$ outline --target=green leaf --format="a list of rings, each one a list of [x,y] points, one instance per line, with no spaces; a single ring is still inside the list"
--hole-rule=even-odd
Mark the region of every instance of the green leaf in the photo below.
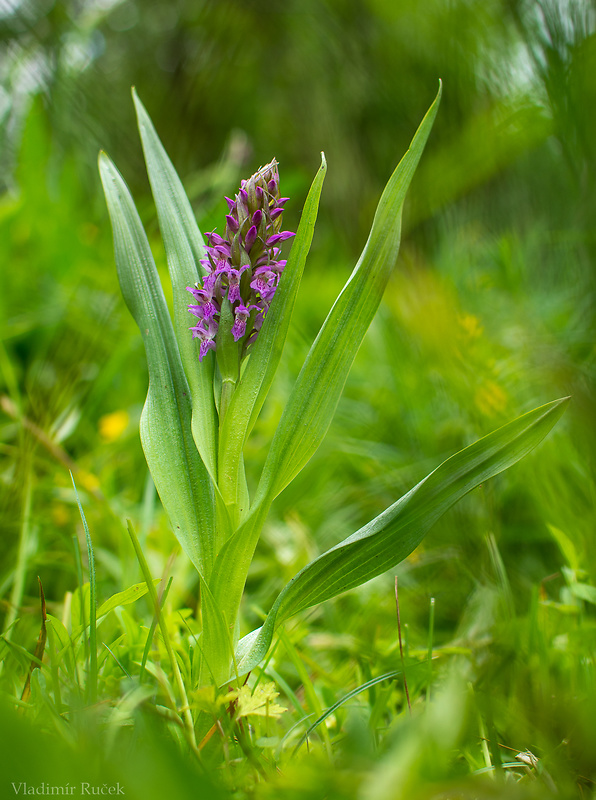
[[[416,133],[408,150],[391,177],[379,202],[367,243],[353,272],[326,319],[306,359],[280,421],[264,467],[256,499],[265,497],[269,502],[284,489],[314,454],[328,430],[353,361],[380,303],[399,250],[401,230],[401,217],[405,196],[431,130],[439,105],[441,94],[440,90]]]
[[[218,552],[210,585],[227,619],[234,618],[238,609],[245,580],[262,527],[272,500],[302,468],[318,448],[329,426],[353,360],[379,304],[398,252],[401,227],[401,212],[405,196],[436,116],[441,94],[441,89],[416,133],[408,150],[391,177],[380,199],[369,238],[359,261],[326,320],[308,355],[281,419],[269,452],[255,499],[245,520]]]
[[[202,637],[199,643],[202,655],[201,663],[200,686],[212,683],[217,686],[221,685],[228,679],[230,663],[234,656],[233,638],[234,632],[234,623],[229,627],[220,607],[207,584],[201,580],[201,608],[203,627]]]
[[[97,611],[97,618],[99,619],[118,607],[130,604],[146,594],[148,590],[147,584],[143,582],[131,586],[124,590],[113,595],[101,605]],[[155,579],[154,583],[159,584],[159,579]]]
[[[204,273],[199,262],[205,255],[204,244],[190,204],[178,175],[159,138],[147,112],[133,89],[133,97],[148,174],[157,211],[173,289],[173,314],[174,326],[183,367],[190,386],[192,397],[192,431],[201,456],[214,480],[217,473],[216,457],[217,449],[217,420],[213,392],[214,360],[212,356],[199,363],[197,342],[193,340],[189,330],[193,320],[188,311],[188,305],[192,298],[186,290],[186,286],[193,286]]]
[[[163,292],[147,239],[131,196],[120,174],[107,156],[102,153],[99,159],[99,166],[113,229],[115,257],[122,292],[127,305],[143,335],[149,371],[149,388],[140,423],[141,439],[146,459],[158,492],[178,540],[199,572],[208,576],[213,562],[214,532],[214,493],[212,481],[194,443],[191,428],[191,397]]]
[[[271,718],[279,718],[287,709],[274,701],[279,695],[273,682],[268,682],[257,686],[253,689],[246,685],[242,686],[233,693],[237,702],[234,718],[239,719],[253,716]]]
[[[359,585],[384,572],[404,559],[417,547],[433,524],[455,503],[470,490],[514,464],[534,448],[550,430],[564,411],[569,398],[564,398],[535,409],[483,438],[451,457],[384,512],[357,532],[310,563],[293,578],[280,593],[262,627],[244,637],[239,643],[236,654],[237,669],[239,676],[253,669],[265,656],[275,629],[292,615]]]
[[[327,167],[323,153],[322,164],[312,184],[305,203],[300,222],[275,298],[251,351],[248,361],[233,395],[227,412],[222,424],[219,447],[220,481],[224,485],[238,486],[239,482],[234,470],[241,461],[243,447],[261,409],[270,388],[283,351],[295,301],[313,236],[317,216],[319,201]],[[232,502],[239,502],[236,496]]]

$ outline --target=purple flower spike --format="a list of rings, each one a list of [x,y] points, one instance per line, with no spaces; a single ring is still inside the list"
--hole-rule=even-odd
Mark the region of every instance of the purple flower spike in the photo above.
[[[225,219],[225,233],[223,237],[214,232],[208,234],[204,257],[199,262],[207,273],[200,284],[187,288],[195,300],[189,306],[189,312],[200,320],[190,329],[194,338],[200,339],[199,360],[203,359],[210,350],[217,350],[217,335],[221,319],[223,304],[228,302],[233,312],[233,321],[230,331],[244,354],[247,348],[256,338],[276,292],[286,261],[280,259],[282,242],[295,235],[290,232],[281,230],[284,205],[288,198],[280,198],[277,163],[275,159],[243,182],[234,199],[225,197],[229,212]]]

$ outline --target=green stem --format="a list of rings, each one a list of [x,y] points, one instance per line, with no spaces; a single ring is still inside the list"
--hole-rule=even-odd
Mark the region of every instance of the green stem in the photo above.
[[[234,530],[237,528],[239,522],[238,501],[238,483],[239,463],[229,464],[225,457],[225,453],[220,452],[218,456],[218,462],[220,466],[218,477],[218,485]],[[222,383],[222,389],[220,403],[220,432],[230,403],[236,387],[236,381],[232,378],[223,378]],[[221,435],[219,438],[221,443]]]
[[[433,596],[430,600],[429,628],[427,657],[428,669],[428,686],[426,698],[428,705],[431,701],[432,667],[433,647],[434,630],[435,608],[435,599]]]
[[[237,381],[231,377],[222,378],[222,390],[220,404],[220,428],[226,414],[233,394],[235,390]]]

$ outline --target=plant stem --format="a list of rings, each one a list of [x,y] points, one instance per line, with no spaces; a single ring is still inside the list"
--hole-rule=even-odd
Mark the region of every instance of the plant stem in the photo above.
[[[404,689],[410,716],[412,712],[411,705],[407,681],[405,661],[402,641],[401,626],[400,612],[398,592],[398,577],[396,574],[395,579],[395,591],[396,609],[400,657],[403,674]]]
[[[434,630],[435,604],[435,599],[433,596],[430,600],[429,627],[428,646],[428,653],[427,657],[428,665],[428,685],[426,699],[429,704],[431,700],[432,667],[433,642]]]

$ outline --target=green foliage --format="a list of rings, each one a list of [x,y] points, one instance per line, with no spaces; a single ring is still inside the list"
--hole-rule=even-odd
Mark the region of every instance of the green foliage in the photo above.
[[[274,629],[292,615],[378,576],[404,559],[418,546],[432,525],[449,508],[469,491],[505,469],[528,453],[544,436],[563,412],[567,401],[557,401],[523,416],[451,457],[393,505],[366,526],[310,563],[285,587],[276,600],[263,627],[240,642],[237,657],[237,668],[241,674],[252,670],[263,659],[270,644]]]
[[[16,189],[0,200],[1,307],[0,394],[1,610],[8,620],[0,644],[0,693],[11,706],[0,714],[7,778],[29,783],[122,782],[131,797],[343,798],[586,798],[594,795],[594,603],[596,540],[594,536],[594,153],[593,2],[428,3],[386,2],[287,4],[283,11],[263,3],[153,3],[77,4],[58,2],[13,4],[2,16],[0,119],[2,183]],[[137,430],[147,378],[139,333],[121,302],[113,268],[112,241],[94,165],[100,146],[125,167],[170,308],[175,309],[166,280],[165,228],[153,211],[165,191],[150,199],[128,91],[136,85],[181,175],[203,230],[220,225],[223,195],[255,164],[277,155],[293,205],[288,226],[294,230],[321,148],[329,163],[317,226],[283,355],[265,401],[258,395],[244,446],[247,485],[254,497],[270,443],[302,364],[367,235],[376,202],[396,153],[403,152],[439,75],[446,85],[442,108],[404,210],[402,251],[383,301],[353,364],[327,434],[316,453],[273,503],[248,575],[238,634],[256,629],[292,577],[380,514],[452,453],[554,396],[573,395],[565,416],[536,453],[462,498],[397,569],[405,668],[412,708],[408,709],[401,672],[393,579],[389,574],[291,618],[246,684],[250,694],[273,680],[287,711],[277,718],[236,716],[225,691],[195,697],[201,661],[198,573],[185,555],[172,556],[172,532],[147,472]],[[67,469],[74,473],[94,549],[97,603],[97,705],[89,707],[89,587],[85,535]],[[20,702],[41,626],[37,574],[48,599],[47,640],[41,667],[32,671],[30,699]],[[122,521],[132,519],[159,601],[157,613]],[[177,669],[195,720],[197,750],[189,739]],[[435,598],[431,674],[428,670],[429,598]],[[140,124],[143,142],[160,159],[150,127]],[[170,183],[170,197],[180,220],[179,187]]]

